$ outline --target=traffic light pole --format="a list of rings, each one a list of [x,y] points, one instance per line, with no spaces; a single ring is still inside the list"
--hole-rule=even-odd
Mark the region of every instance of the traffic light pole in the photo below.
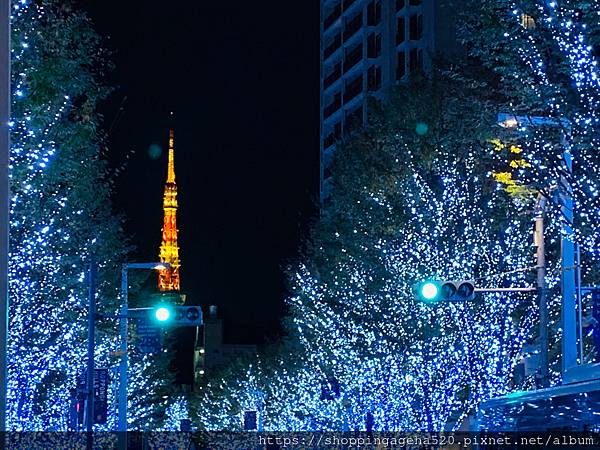
[[[474,291],[476,293],[483,293],[506,292],[533,292],[537,291],[537,288],[532,288],[534,287],[528,288],[520,288],[516,287],[518,288],[475,288]]]
[[[121,305],[119,317],[120,350],[119,377],[118,400],[118,448],[122,450],[126,450],[127,446],[127,404],[128,398],[127,394],[128,374],[128,344],[127,340],[128,322],[128,269],[143,269],[147,270],[154,269],[159,270],[170,267],[168,263],[156,262],[150,263],[126,263],[122,265],[121,276]]]
[[[127,339],[128,319],[127,315],[128,311],[128,276],[127,272],[128,268],[125,263],[122,267],[122,279],[121,292],[122,302],[119,317],[120,343],[120,351],[121,355],[119,367],[119,385],[118,408],[118,423],[119,449],[124,450],[127,446],[127,439],[126,435],[127,429],[127,388],[128,350]]]

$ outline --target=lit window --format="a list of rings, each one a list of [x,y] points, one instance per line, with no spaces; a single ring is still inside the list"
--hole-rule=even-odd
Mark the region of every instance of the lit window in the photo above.
[[[520,17],[520,22],[522,27],[526,29],[534,29],[536,25],[533,17],[527,14],[523,13],[522,13]]]

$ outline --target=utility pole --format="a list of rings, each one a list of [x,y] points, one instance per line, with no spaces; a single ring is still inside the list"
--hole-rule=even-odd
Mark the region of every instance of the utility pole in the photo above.
[[[10,99],[10,0],[0,0],[0,433],[6,432],[7,360],[8,310],[8,250],[9,210],[9,180],[8,176],[10,137],[9,131]]]
[[[574,238],[573,221],[574,223],[572,188],[567,177],[563,176],[560,180],[561,187],[560,194],[560,204],[563,217],[563,231],[561,239],[562,268],[562,309],[561,313],[563,326],[562,349],[562,369],[563,377],[571,369],[578,366],[576,308],[576,280]],[[572,157],[568,143],[568,137],[563,134],[561,141],[564,148],[563,157],[568,174],[572,176]]]
[[[95,344],[96,299],[96,290],[97,264],[94,257],[92,257],[89,266],[89,271],[88,275],[89,279],[88,312],[88,343],[87,366],[86,400],[85,405],[85,419],[87,435],[87,444],[90,449],[93,447],[93,437],[92,433],[94,421],[94,378],[95,374],[94,370],[95,366],[94,362]]]

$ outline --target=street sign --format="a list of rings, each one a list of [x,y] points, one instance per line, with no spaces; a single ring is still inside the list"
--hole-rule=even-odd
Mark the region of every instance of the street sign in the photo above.
[[[101,369],[95,369],[94,380],[94,422],[98,424],[107,424],[108,399],[108,381],[109,383],[108,369],[103,368]]]
[[[107,368],[94,368],[94,423],[99,424],[107,424],[108,399],[108,384],[109,380]],[[87,370],[77,376],[77,401],[72,405],[75,407],[78,417],[78,422],[83,424],[83,414],[85,401],[85,397],[87,374]]]
[[[148,318],[144,315],[135,318],[136,324],[136,336],[137,338],[135,344],[139,351],[145,353],[155,353],[160,351],[162,346],[161,339],[161,329]]]

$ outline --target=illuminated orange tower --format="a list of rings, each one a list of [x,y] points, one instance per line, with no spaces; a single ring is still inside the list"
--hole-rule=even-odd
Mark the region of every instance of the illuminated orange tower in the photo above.
[[[159,271],[158,287],[161,292],[178,292],[180,289],[179,267],[180,269],[179,250],[177,239],[177,226],[176,222],[177,202],[177,188],[175,180],[174,159],[174,133],[172,128],[169,133],[168,167],[167,178],[165,186],[163,203],[164,217],[162,232],[162,240],[159,257],[161,262],[170,263],[170,268]]]

